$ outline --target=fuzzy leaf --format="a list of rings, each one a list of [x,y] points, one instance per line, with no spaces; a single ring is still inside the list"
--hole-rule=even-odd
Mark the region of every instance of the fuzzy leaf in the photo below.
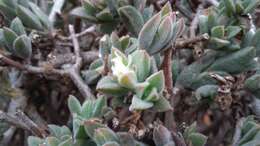
[[[189,138],[192,144],[192,146],[204,146],[206,144],[207,138],[207,137],[199,133],[193,133],[189,135]]]
[[[236,10],[235,5],[233,0],[225,0],[223,1],[225,5],[225,9],[227,13],[228,16],[231,16],[236,13]]]
[[[90,15],[87,13],[86,12],[84,8],[82,7],[76,7],[78,8],[74,8],[70,13],[72,15],[79,17],[83,19],[85,19],[91,22],[97,22],[98,21],[94,16]]]
[[[134,68],[137,76],[137,78],[139,82],[143,82],[148,76],[150,72],[151,66],[151,61],[150,57],[146,51],[144,50],[137,50],[130,55],[132,64],[131,66]]]
[[[237,26],[228,26],[227,29],[227,35],[228,39],[235,37],[238,33],[242,30],[241,27]]]
[[[35,4],[31,2],[29,2],[29,5],[32,11],[38,18],[45,27],[46,28],[50,28],[51,26],[51,22],[49,20],[47,15]]]
[[[95,129],[102,128],[107,128],[107,127],[100,123],[96,121],[92,120],[86,120],[88,121],[84,121],[84,128],[88,136],[93,139],[95,131],[97,130]]]
[[[105,94],[112,95],[119,95],[117,96],[124,95],[127,91],[127,89],[119,85],[116,80],[111,77],[108,76],[103,78],[98,82],[96,89],[101,92]]]
[[[211,36],[214,37],[219,38],[223,38],[225,34],[225,28],[222,24],[222,26],[216,26],[211,29]]]
[[[151,86],[156,88],[158,92],[159,93],[160,93],[164,90],[165,84],[165,80],[164,76],[163,71],[158,71],[160,72],[157,72],[148,77],[146,80],[150,85]]]
[[[100,12],[96,14],[96,18],[101,21],[108,22],[113,20],[113,16],[110,12],[108,8],[106,9],[105,9]]]
[[[15,40],[13,44],[14,54],[19,57],[25,59],[30,58],[32,53],[32,47],[30,38],[25,35],[21,35],[23,36],[20,36]]]
[[[103,145],[101,146],[121,146],[116,142],[108,142]]]
[[[40,138],[33,136],[29,136],[27,140],[28,142],[28,146],[39,146],[39,145],[44,143],[44,140]]]
[[[8,51],[11,51],[13,54],[13,44],[14,42],[17,38],[18,37],[16,33],[10,29],[6,27],[4,27],[3,29],[4,41],[5,39],[5,44],[8,48]]]
[[[17,11],[17,15],[21,20],[24,24],[26,26],[30,28],[38,30],[42,30],[43,28],[43,27],[38,17],[34,14],[27,8],[24,7],[20,5],[19,7],[18,5]]]
[[[163,97],[160,97],[159,100],[158,100],[155,102],[154,103],[153,109],[158,112],[164,112],[168,111],[173,110],[173,109],[168,100]]]
[[[118,9],[118,11],[121,17],[123,18],[124,22],[131,32],[136,36],[138,36],[139,33],[142,28],[143,24],[144,26],[144,21],[142,16],[140,12],[134,7],[129,5],[130,6],[125,6]]]
[[[139,34],[138,41],[139,39],[139,47],[140,49],[144,49],[149,50],[149,48],[153,41],[154,37],[156,34],[156,33],[161,21],[161,15],[159,14],[157,14],[150,19],[150,20],[145,23]]]
[[[71,113],[78,114],[78,115],[81,114],[81,105],[77,98],[71,95],[70,94],[68,101],[68,106]]]
[[[148,102],[141,99],[136,96],[135,95],[132,99],[132,102],[129,108],[130,111],[138,110],[142,110],[150,108],[154,105],[152,102]]]
[[[26,34],[25,28],[24,27],[21,21],[17,16],[11,23],[10,28],[18,35],[22,35]]]
[[[211,99],[216,96],[218,92],[217,89],[218,91],[218,86],[216,85],[205,85],[203,86],[202,86],[196,90],[196,96],[197,100],[201,100],[203,98],[209,98]]]
[[[115,142],[119,141],[118,137],[117,136],[111,129],[107,128],[99,128],[95,130],[93,140],[94,138],[94,140],[98,146],[101,146],[107,143],[108,142]]]
[[[255,48],[251,47],[248,47],[241,50],[235,52],[226,56],[220,58],[215,61],[209,68],[209,70],[218,71],[224,71],[233,74],[239,73],[241,72],[249,69],[252,68],[252,63],[253,59],[255,56],[256,52]]]

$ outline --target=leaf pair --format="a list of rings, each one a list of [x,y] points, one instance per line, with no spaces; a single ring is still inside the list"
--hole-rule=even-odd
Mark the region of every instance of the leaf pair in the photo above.
[[[2,29],[0,29],[0,33],[2,33],[2,38],[0,38],[4,44],[3,44],[8,51],[14,55],[21,58],[26,59],[31,57],[32,51],[31,39],[26,35],[26,32],[24,27],[20,19],[19,18],[15,18],[12,22],[10,26],[10,28],[5,27]]]

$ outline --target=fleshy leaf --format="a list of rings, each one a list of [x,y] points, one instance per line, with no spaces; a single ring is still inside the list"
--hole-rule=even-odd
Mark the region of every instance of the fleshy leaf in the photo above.
[[[129,108],[130,111],[138,110],[142,110],[150,108],[154,105],[152,102],[148,102],[141,99],[136,96],[135,95],[132,99],[132,102]]]
[[[32,47],[30,38],[25,35],[21,35],[23,36],[20,36],[15,40],[13,44],[14,54],[19,57],[25,59],[30,58],[32,53]]]

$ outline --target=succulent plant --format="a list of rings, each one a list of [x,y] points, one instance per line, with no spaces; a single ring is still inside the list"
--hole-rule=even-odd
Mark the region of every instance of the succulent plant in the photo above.
[[[151,57],[147,54],[145,50],[137,50],[127,56],[117,49],[113,48],[111,53],[111,57],[112,67],[111,65],[112,72],[112,76],[106,76],[100,80],[97,86],[97,90],[107,95],[118,96],[126,95],[128,91],[129,92],[133,92],[133,96],[131,106],[128,108],[131,110],[142,110],[147,109],[152,107],[159,111],[163,111],[170,110],[171,107],[167,100],[163,96],[164,84],[164,76],[162,71],[151,73]],[[142,60],[140,63],[140,58]]]
[[[16,18],[11,22],[10,27],[11,28],[5,27],[4,27],[1,29],[0,30],[1,35],[0,36],[1,44],[2,42],[1,46],[4,46],[5,49],[12,54],[16,56],[21,58],[26,59],[30,58],[30,57],[32,53],[32,48],[31,41],[30,37],[27,36],[25,29],[20,19],[18,18]]]
[[[41,31],[50,29],[51,27],[51,25],[46,14],[35,4],[32,2],[28,0],[1,0],[0,3],[0,10],[5,17],[4,18],[7,22],[11,22],[15,17],[18,17],[27,28],[39,30]]]

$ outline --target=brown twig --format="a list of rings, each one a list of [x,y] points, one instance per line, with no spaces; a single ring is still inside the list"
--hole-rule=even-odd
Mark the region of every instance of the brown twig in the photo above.
[[[93,33],[96,29],[96,26],[92,26],[79,33],[75,34],[75,37],[78,38],[82,37],[89,34],[93,35]],[[57,35],[57,38],[64,41],[69,41],[73,39],[72,35],[71,35],[68,37],[63,36],[59,35]]]
[[[35,135],[41,137],[43,137],[47,136],[47,133],[41,129],[31,120],[21,111],[16,112],[16,114],[15,115],[11,115],[2,111],[0,111],[0,120],[3,120],[8,123],[16,127],[21,128],[27,130],[31,132]]]
[[[77,39],[77,37],[75,33],[74,28],[72,25],[69,25],[69,30],[71,34],[72,40],[74,47],[74,52],[76,57],[76,61],[72,68],[67,70],[70,77],[74,83],[78,88],[82,95],[86,98],[91,99],[95,99],[95,96],[91,93],[91,89],[85,84],[79,74],[80,69],[82,64],[82,59],[80,55],[80,50],[79,43]]]
[[[177,49],[179,49],[187,47],[191,47],[193,45],[191,44],[197,43],[202,41],[206,41],[209,40],[209,35],[206,33],[204,34],[190,38],[189,39],[181,40],[177,41],[175,47]]]

